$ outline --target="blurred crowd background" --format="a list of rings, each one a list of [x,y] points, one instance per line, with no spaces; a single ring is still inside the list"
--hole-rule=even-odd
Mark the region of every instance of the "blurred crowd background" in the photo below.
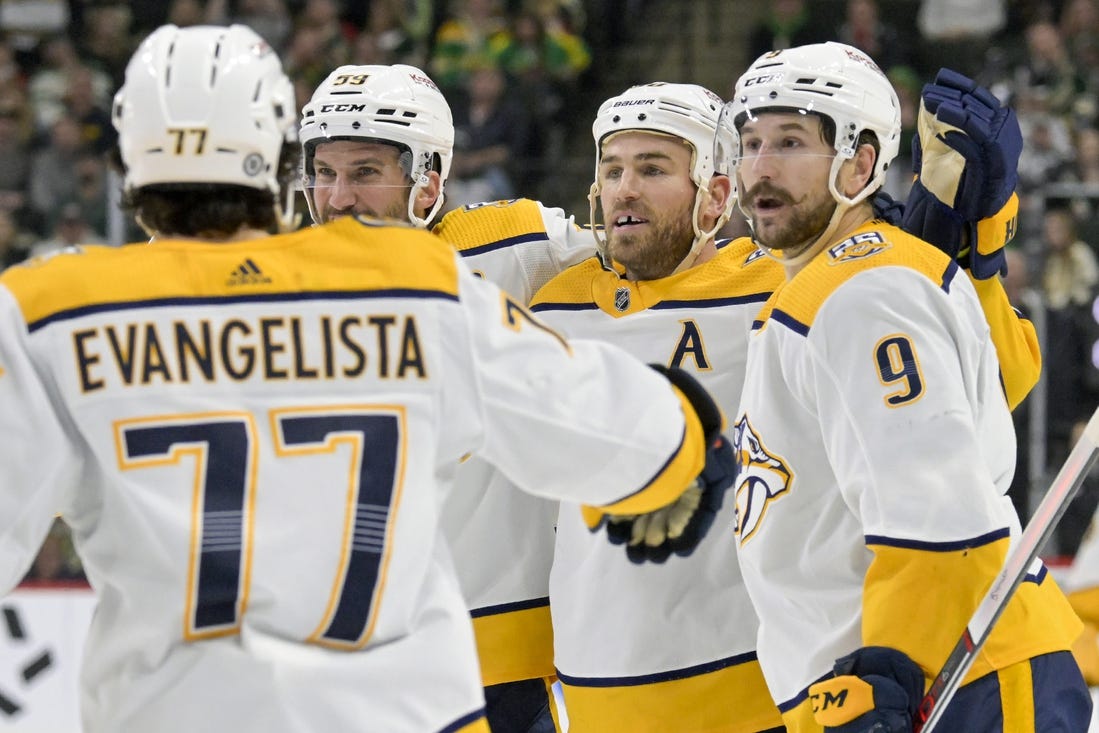
[[[944,65],[974,77],[1017,110],[1026,143],[1019,167],[1020,229],[1011,247],[1006,285],[1013,302],[1037,324],[1045,357],[1043,381],[1016,413],[1019,441],[1018,469],[1012,496],[1024,521],[1099,401],[1099,33],[1099,0],[685,0],[14,0],[0,0],[0,268],[74,244],[140,242],[142,233],[115,210],[119,180],[110,165],[115,136],[110,120],[111,100],[137,42],[159,24],[246,23],[276,48],[296,86],[299,110],[329,71],[342,64],[407,63],[424,68],[439,85],[455,112],[456,140],[447,207],[524,195],[566,208],[585,223],[593,163],[590,123],[600,102],[635,83],[661,80],[704,84],[725,98],[746,64],[767,50],[836,39],[866,50],[889,75],[901,99],[905,134],[900,162],[886,188],[898,199],[907,195],[911,170],[906,164],[922,87]],[[60,520],[27,578],[29,583],[83,578],[66,529]],[[1046,555],[1074,553],[1099,501],[1099,478],[1092,476],[1065,517]]]

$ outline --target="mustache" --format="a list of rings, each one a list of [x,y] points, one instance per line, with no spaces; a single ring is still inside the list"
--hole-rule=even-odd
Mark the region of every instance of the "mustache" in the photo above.
[[[777,187],[768,181],[760,181],[744,193],[743,198],[749,205],[754,204],[758,198],[768,198],[777,200],[784,204],[792,205],[796,203],[795,199],[786,191]]]

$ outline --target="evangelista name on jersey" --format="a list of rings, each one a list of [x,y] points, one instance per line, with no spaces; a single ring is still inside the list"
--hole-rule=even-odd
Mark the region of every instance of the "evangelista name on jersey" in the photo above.
[[[215,323],[209,320],[110,324],[73,331],[72,340],[81,390],[86,394],[112,386],[140,386],[226,379],[240,381],[257,377],[267,380],[325,380],[374,376],[380,379],[426,379],[428,375],[415,317],[407,314],[365,314],[361,315],[283,316],[234,318]]]

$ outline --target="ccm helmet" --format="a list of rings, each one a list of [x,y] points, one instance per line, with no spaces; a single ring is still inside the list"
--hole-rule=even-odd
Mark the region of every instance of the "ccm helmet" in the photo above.
[[[120,153],[125,167],[124,186],[127,191],[153,184],[206,183],[236,185],[280,193],[279,166],[283,145],[297,142],[294,89],[273,49],[259,36],[245,25],[177,27],[165,24],[149,35],[132,57],[126,69],[124,84],[114,97],[112,119],[119,136]]]
[[[683,139],[692,149],[691,178],[697,188],[692,220],[696,240],[689,253],[676,269],[676,273],[690,266],[705,241],[724,225],[731,212],[736,197],[730,197],[727,208],[712,229],[706,232],[699,230],[698,214],[713,174],[729,174],[727,157],[715,164],[715,136],[723,101],[713,92],[701,86],[692,84],[655,82],[631,87],[621,94],[607,100],[600,106],[592,128],[596,151],[595,179],[590,191],[591,222],[595,223],[600,191],[599,170],[604,142],[618,132],[631,131],[659,133]],[[735,149],[734,136],[724,142],[723,150]],[[606,243],[600,238],[597,228],[593,227],[601,252]]]
[[[314,219],[318,220],[312,199],[311,184],[314,174],[313,161],[317,144],[336,140],[370,140],[394,145],[402,150],[402,164],[413,182],[408,204],[409,221],[424,227],[443,205],[442,187],[433,208],[421,219],[413,213],[414,201],[420,189],[427,183],[426,172],[436,169],[444,185],[449,172],[453,155],[454,129],[450,107],[436,85],[426,73],[411,65],[350,65],[338,67],[320,85],[303,109],[300,134],[303,147],[304,179],[307,201]]]
[[[901,125],[899,100],[893,86],[872,59],[859,49],[836,42],[826,42],[766,53],[758,58],[737,81],[733,97],[722,112],[721,128],[738,130],[746,120],[766,111],[814,113],[829,118],[835,125],[833,145],[837,154],[833,164],[829,184],[833,197],[840,203],[851,205],[866,198],[882,185],[888,168],[899,152]],[[855,154],[859,135],[864,129],[875,133],[880,147],[870,181],[854,198],[845,197],[836,189],[835,181],[840,165]]]

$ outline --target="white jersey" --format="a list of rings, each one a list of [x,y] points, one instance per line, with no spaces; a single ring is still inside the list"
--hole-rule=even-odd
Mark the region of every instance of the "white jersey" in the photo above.
[[[484,684],[488,685],[554,675],[548,581],[553,556],[557,503],[516,490],[511,481],[479,456],[472,456],[456,469],[455,485],[442,512],[442,527],[452,550],[460,585],[473,619]],[[494,283],[523,304],[555,274],[595,253],[595,241],[590,230],[579,226],[559,208],[547,208],[534,200],[520,199],[469,206],[449,212],[433,231],[457,248],[474,273]]]
[[[781,725],[756,663],[756,619],[736,563],[735,508],[730,495],[702,543],[688,557],[672,557],[662,564],[630,562],[623,547],[608,544],[605,531],[590,531],[576,502],[561,502],[550,591],[556,665],[563,684],[570,722],[578,731],[621,730],[700,730],[728,732],[757,731]],[[733,415],[740,398],[750,327],[763,302],[782,278],[781,269],[744,238],[723,248],[710,261],[657,281],[630,282],[605,269],[593,258],[564,272],[538,293],[531,307],[540,318],[571,337],[595,338],[621,346],[644,361],[683,368],[693,374],[714,397],[726,415]],[[685,688],[669,688],[668,680],[684,681]],[[629,709],[637,704],[652,706],[642,711]]]
[[[770,298],[751,337],[744,394],[732,433],[738,452],[737,504],[740,565],[760,619],[759,656],[769,686],[791,731],[816,730],[806,688],[831,672],[835,660],[865,645],[883,645],[905,651],[931,678],[940,668],[1021,527],[1006,492],[1014,470],[1014,435],[986,319],[972,284],[945,254],[891,226],[873,221],[816,257]],[[1074,636],[1071,612],[1052,579],[1038,562],[996,627],[968,679],[1065,645]]]
[[[702,466],[701,428],[663,378],[619,350],[597,343],[568,344],[493,286],[472,276],[451,248],[429,233],[348,219],[291,234],[231,244],[164,241],[118,248],[90,248],[7,270],[0,283],[0,594],[15,586],[29,565],[57,512],[67,521],[99,603],[89,635],[82,679],[86,733],[258,730],[281,732],[376,730],[388,733],[487,730],[470,624],[437,517],[453,465],[470,452],[492,461],[521,485],[550,496],[607,505],[610,511],[645,511],[671,500]]]

